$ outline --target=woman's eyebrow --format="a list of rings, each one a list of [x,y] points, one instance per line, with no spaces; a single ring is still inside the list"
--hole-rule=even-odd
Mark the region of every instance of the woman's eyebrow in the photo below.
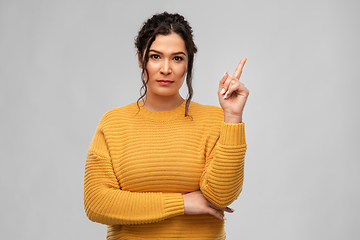
[[[172,55],[177,55],[182,54],[186,56],[186,53],[185,53],[181,51],[180,52],[176,52],[171,54]],[[164,54],[162,52],[152,49],[150,49],[149,52],[154,52],[160,54]]]
[[[171,54],[174,55],[182,54],[186,56],[186,53],[182,52],[178,52]]]

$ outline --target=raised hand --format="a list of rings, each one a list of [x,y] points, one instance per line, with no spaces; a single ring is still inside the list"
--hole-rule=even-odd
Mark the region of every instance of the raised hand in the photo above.
[[[249,94],[249,90],[244,86],[244,84],[239,81],[244,65],[248,58],[243,58],[239,63],[235,71],[234,75],[229,75],[227,71],[220,81],[218,92],[219,102],[224,112],[224,121],[227,123],[238,123],[242,122],[242,116],[246,101]]]
[[[226,220],[226,218],[219,212],[216,209],[231,213],[235,211],[234,210],[228,207],[221,208],[216,206],[211,203],[205,198],[200,190],[192,192],[183,195],[184,206],[184,210],[185,214],[193,215],[196,214],[208,214],[212,215],[221,220]]]

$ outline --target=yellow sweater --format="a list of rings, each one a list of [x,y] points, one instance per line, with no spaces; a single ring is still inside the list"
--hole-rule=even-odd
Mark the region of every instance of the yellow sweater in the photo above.
[[[190,104],[189,113],[190,117],[184,117],[185,103],[173,111],[157,112],[150,112],[141,106],[139,111],[136,103],[110,110],[102,117],[88,151],[85,173],[84,186],[84,203],[86,214],[90,220],[108,225],[107,239],[170,239],[174,238],[193,239],[225,239],[224,222],[210,215],[184,215],[182,194],[195,191],[200,189],[206,198],[215,205],[223,207],[232,203],[241,192],[244,178],[244,162],[246,147],[244,124],[228,124],[223,122],[223,110],[218,107],[201,105],[194,102]]]

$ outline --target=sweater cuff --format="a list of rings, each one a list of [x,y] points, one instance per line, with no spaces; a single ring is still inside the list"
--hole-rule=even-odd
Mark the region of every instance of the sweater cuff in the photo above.
[[[223,122],[222,122],[221,126],[219,143],[225,145],[231,145],[233,146],[246,144],[245,133],[245,124],[243,123],[231,124]]]
[[[184,213],[184,205],[182,195],[179,193],[163,193],[164,204],[165,214],[165,219],[170,218],[176,216],[183,215]]]

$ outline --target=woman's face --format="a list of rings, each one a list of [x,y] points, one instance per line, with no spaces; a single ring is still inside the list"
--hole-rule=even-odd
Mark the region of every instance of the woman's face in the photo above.
[[[146,66],[148,74],[146,78],[147,82],[147,96],[156,97],[166,97],[177,96],[179,95],[179,91],[184,81],[187,72],[188,58],[184,41],[177,33],[172,33],[168,35],[157,35],[149,50],[149,59]]]

